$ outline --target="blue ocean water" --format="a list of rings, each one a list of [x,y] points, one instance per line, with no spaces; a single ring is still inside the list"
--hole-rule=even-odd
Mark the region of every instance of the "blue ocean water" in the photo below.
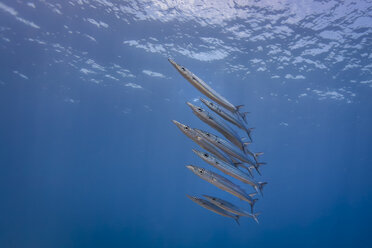
[[[371,164],[372,132],[372,3],[368,1],[150,1],[79,0],[75,1],[39,0],[0,0],[0,247],[357,247],[371,247],[370,231],[372,200]],[[197,157],[190,149],[198,147],[177,129],[171,119],[213,132],[209,127],[192,114],[186,102],[201,106],[201,93],[191,86],[167,61],[168,56],[185,66],[234,104],[244,104],[249,125],[254,128],[251,150],[264,152],[261,180],[269,182],[254,209],[260,213],[260,225],[247,218],[242,218],[240,227],[231,219],[220,216],[198,206],[185,196],[208,194],[218,196],[246,209],[248,204],[202,180],[184,167],[189,163],[218,172]],[[250,187],[231,179],[251,193]]]

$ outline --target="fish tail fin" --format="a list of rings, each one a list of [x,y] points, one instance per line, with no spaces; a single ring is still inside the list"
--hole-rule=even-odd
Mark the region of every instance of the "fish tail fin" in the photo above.
[[[240,113],[241,118],[243,119],[245,123],[247,123],[246,116],[246,115],[250,113],[251,112],[242,112],[244,113]]]
[[[245,147],[253,143],[251,142],[243,142],[243,146]]]
[[[248,128],[244,130],[246,131],[248,138],[249,136],[249,138],[252,143],[252,139],[251,132],[256,128]]]
[[[239,220],[240,216],[238,215],[236,215],[234,219],[239,226],[240,226],[240,224]]]
[[[236,163],[233,163],[236,168],[241,167],[247,170],[250,177],[251,176],[253,179],[252,169],[255,167],[253,166],[248,167],[243,164],[244,163],[238,162],[234,162]]]
[[[259,175],[261,175],[261,171],[260,173],[259,168],[261,165],[266,165],[266,163],[264,162],[259,162],[258,164],[257,162],[255,168]]]
[[[237,105],[235,106],[237,110],[237,111],[241,110],[239,109],[245,106],[242,104],[241,105]],[[242,113],[240,113],[238,114],[242,115]]]
[[[243,163],[239,162],[234,162],[233,165],[237,168],[241,167],[246,169],[247,171],[248,169]]]
[[[259,152],[257,153],[253,153],[253,156],[256,163],[260,163],[258,161],[258,157],[264,154],[263,152]]]
[[[269,183],[265,182],[258,182],[259,186],[259,191],[263,197],[263,187]]]
[[[254,153],[254,156],[256,159],[260,156],[264,154],[263,152],[256,152],[258,153]]]
[[[253,213],[253,208],[255,204],[258,199],[253,199],[250,205],[251,205],[251,213]]]
[[[237,105],[235,106],[236,110],[236,111],[239,117],[244,120],[245,123],[247,123],[246,118],[246,114],[250,112],[239,112],[240,110],[244,105]]]
[[[259,213],[254,213],[256,214],[252,214],[252,218],[257,222],[258,225],[259,223],[259,221],[257,217],[261,214]]]
[[[247,169],[249,173],[252,178],[254,177],[252,171],[255,167],[253,166],[249,166]]]
[[[261,176],[261,173],[259,169],[259,165],[257,163],[257,166],[254,166],[255,169],[260,176]]]
[[[243,150],[244,154],[247,154],[248,150],[247,152],[247,146],[251,144],[253,142],[243,142],[242,148],[242,152]]]
[[[236,105],[238,106],[234,106],[236,107],[238,116],[242,119],[243,119],[244,122],[247,123],[246,118],[246,114],[249,112],[244,112],[242,113],[238,111],[245,105]]]
[[[247,194],[251,197],[253,197],[258,194],[255,192],[253,193]]]

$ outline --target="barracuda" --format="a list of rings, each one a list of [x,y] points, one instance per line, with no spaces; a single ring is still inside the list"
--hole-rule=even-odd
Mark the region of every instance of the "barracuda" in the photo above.
[[[188,126],[177,121],[173,120],[172,122],[188,137],[191,139],[201,147],[209,152],[213,154],[220,159],[224,161],[229,163],[233,163],[232,159],[230,157],[219,151],[217,147],[212,144],[195,131],[194,129]]]
[[[228,217],[234,219],[240,226],[239,219],[239,215],[234,215],[227,211],[223,209],[208,201],[194,196],[186,195],[186,196],[194,202],[203,207],[209,210],[222,216]]]
[[[173,60],[169,58],[168,60],[184,78],[188,81],[203,94],[212,100],[219,103],[222,106],[233,113],[237,113],[240,114],[238,109],[244,105],[235,106],[226,99],[220,95],[202,80],[195,75],[190,71],[183,66],[179,65]]]
[[[206,162],[218,169],[231,176],[251,186],[255,189],[258,194],[259,192],[262,196],[263,195],[263,191],[262,193],[263,187],[268,183],[266,182],[258,182],[251,178],[245,173],[230,164],[223,161],[212,155],[205,152],[201,152],[194,149],[192,150],[201,158]]]
[[[262,193],[263,186],[267,184],[266,182],[257,182],[251,178],[246,174],[232,165],[225,162],[208,153],[204,152],[201,152],[197,150],[193,149],[194,154],[195,153],[202,159],[209,164],[220,170],[226,174],[231,176],[251,186],[255,189],[257,193]]]
[[[243,189],[236,185],[226,178],[206,169],[202,168],[192,165],[187,165],[186,167],[192,171],[192,172],[208,182],[225,191],[237,197],[242,200],[246,201],[250,204],[252,213],[253,211],[253,207],[255,203],[258,199],[253,199],[253,196],[257,195],[256,194],[256,193],[247,194]]]
[[[238,127],[246,132],[251,142],[252,141],[251,134],[251,133],[254,128],[248,128],[245,123],[246,123],[246,119],[245,117],[248,112],[242,113],[244,122],[242,122],[238,115],[232,114],[226,111],[221,108],[216,104],[212,102],[202,98],[200,98],[200,101],[204,103],[208,108],[220,116],[227,121]]]
[[[217,136],[199,129],[194,129],[194,130],[211,143],[216,146],[223,151],[232,156],[238,159],[243,162],[247,163],[253,166],[260,175],[259,167],[266,163],[259,163],[255,161],[256,162],[253,161],[249,158],[243,153],[238,150],[228,142],[227,141],[222,139]]]
[[[252,218],[258,223],[259,223],[257,216],[260,214],[258,213],[252,214],[244,210],[243,210],[229,202],[216,197],[207,195],[203,195],[208,201],[220,208],[224,210],[232,213],[237,215],[238,216],[244,216]]]
[[[233,143],[235,145],[241,150],[245,153],[245,146],[243,141],[242,140],[234,130],[209,114],[207,111],[200,107],[198,107],[194,105],[189,102],[187,102],[187,104],[192,110],[195,115],[201,120],[219,132],[227,139]]]

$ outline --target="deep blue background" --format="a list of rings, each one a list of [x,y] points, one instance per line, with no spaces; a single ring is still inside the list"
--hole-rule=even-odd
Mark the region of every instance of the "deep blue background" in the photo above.
[[[251,72],[243,77],[237,73],[225,73],[226,64],[218,60],[212,62],[196,60],[170,50],[161,55],[122,45],[123,40],[141,39],[149,37],[167,37],[178,33],[182,23],[141,22],[124,25],[109,15],[106,20],[110,28],[98,31],[94,25],[74,19],[83,15],[105,17],[106,13],[85,12],[68,5],[61,7],[65,15],[57,15],[40,1],[35,9],[28,7],[25,2],[6,1],[6,5],[18,10],[18,15],[41,25],[41,30],[24,25],[2,9],[0,15],[2,34],[11,41],[1,41],[0,116],[0,247],[281,247],[371,247],[370,231],[372,200],[372,183],[371,179],[372,115],[371,88],[363,84],[348,84],[346,80],[362,80],[363,75],[351,72],[335,79],[331,77],[340,73],[336,65],[325,71],[309,71],[301,82],[283,79],[287,73],[297,75],[296,68],[285,68],[280,80],[271,78],[274,73]],[[187,198],[184,194],[211,194],[227,199],[244,208],[249,208],[247,204],[203,181],[184,167],[190,163],[212,169],[190,151],[197,146],[179,131],[170,120],[174,119],[191,126],[211,130],[193,115],[185,103],[201,96],[167,61],[166,55],[170,55],[206,81],[235,104],[245,104],[250,125],[255,127],[252,150],[266,152],[262,159],[269,164],[262,169],[264,180],[269,182],[265,189],[265,196],[256,203],[256,211],[261,213],[259,226],[250,219],[242,219],[240,227],[231,219],[219,216],[198,206]],[[328,98],[322,99],[310,93],[312,89],[332,90],[343,86],[357,95],[350,102]],[[136,77],[112,82],[105,77],[113,63],[131,71]],[[102,74],[85,75],[78,70],[89,67],[84,61],[89,58],[106,67]],[[94,36],[99,42],[91,43],[79,36],[64,35],[63,24]],[[224,38],[217,30],[195,25],[187,27],[195,34],[197,30],[201,36]],[[55,52],[52,43],[59,43],[73,53],[84,58],[80,60],[66,52]],[[233,63],[249,66],[250,55],[239,55]],[[162,73],[166,78],[149,77],[141,72],[146,69]],[[47,45],[40,45],[27,41],[31,37],[47,41]],[[144,87],[138,90],[124,85],[129,81]],[[91,82],[89,78],[103,79],[99,85]],[[15,70],[27,75],[27,80],[20,77]],[[247,42],[246,47],[254,48],[258,44]],[[297,98],[303,92],[309,92],[307,97]],[[269,61],[270,54],[261,58]],[[362,46],[367,52],[371,46]]]

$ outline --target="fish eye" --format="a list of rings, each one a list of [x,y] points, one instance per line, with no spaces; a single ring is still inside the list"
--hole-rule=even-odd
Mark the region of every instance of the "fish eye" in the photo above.
[[[189,127],[185,127],[186,131],[188,128]]]
[[[210,136],[210,134],[208,133],[205,135]]]
[[[208,157],[208,154],[204,154],[205,157]]]
[[[180,68],[184,71],[185,71],[185,68],[183,67]]]
[[[213,120],[213,118],[209,116],[208,118],[211,120]]]
[[[196,78],[194,77],[191,78],[194,80],[196,80]]]
[[[203,170],[199,170],[199,173],[202,174],[203,172]]]
[[[201,112],[203,110],[200,108],[197,109]]]

